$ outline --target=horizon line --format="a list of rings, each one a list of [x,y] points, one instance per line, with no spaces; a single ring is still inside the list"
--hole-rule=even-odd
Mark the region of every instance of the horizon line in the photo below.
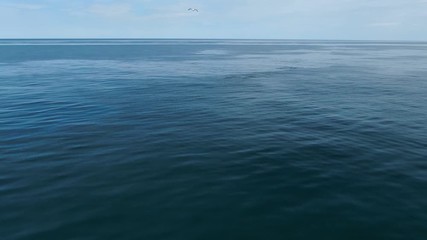
[[[136,38],[132,37],[128,38],[114,37],[94,37],[96,38],[90,37],[86,38],[76,37],[66,38],[60,37],[56,38],[0,38],[0,40],[247,40],[270,41],[361,41],[384,42],[427,42],[427,40],[393,39],[318,39],[312,38],[314,39],[294,38],[178,38],[172,38],[167,37],[161,38],[150,37],[144,38]]]

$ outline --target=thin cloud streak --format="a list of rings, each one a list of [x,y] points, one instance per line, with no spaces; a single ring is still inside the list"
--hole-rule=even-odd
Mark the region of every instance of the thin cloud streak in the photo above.
[[[38,10],[42,9],[46,7],[45,5],[34,4],[18,3],[0,3],[0,8],[9,8],[23,10]]]

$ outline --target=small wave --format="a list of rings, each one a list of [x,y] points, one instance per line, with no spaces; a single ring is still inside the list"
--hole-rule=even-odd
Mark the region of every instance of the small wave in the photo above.
[[[229,54],[229,51],[223,50],[205,50],[197,52],[197,54],[202,55],[225,55]]]

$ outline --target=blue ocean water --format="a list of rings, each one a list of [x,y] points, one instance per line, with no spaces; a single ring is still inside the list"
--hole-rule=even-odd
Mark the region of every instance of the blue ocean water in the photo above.
[[[4,240],[169,239],[325,239],[330,240],[391,239],[427,239],[427,43],[419,42],[320,41],[284,40],[194,40],[83,39],[79,40],[0,40],[0,239]]]

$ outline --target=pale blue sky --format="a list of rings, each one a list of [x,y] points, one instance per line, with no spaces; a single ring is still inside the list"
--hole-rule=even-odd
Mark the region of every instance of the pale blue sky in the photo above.
[[[201,1],[193,0],[0,0],[0,38],[158,38],[260,38],[299,39],[344,39],[401,40],[427,40],[427,0],[205,0]],[[199,13],[186,11],[190,7],[200,9]]]

